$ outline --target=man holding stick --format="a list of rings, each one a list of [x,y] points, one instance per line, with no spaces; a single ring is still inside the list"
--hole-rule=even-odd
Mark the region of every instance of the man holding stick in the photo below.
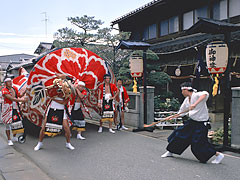
[[[185,99],[180,108],[179,113],[175,116],[171,116],[165,119],[170,120],[174,118],[188,114],[190,119],[186,122],[185,122],[183,126],[175,130],[168,138],[169,143],[167,147],[167,152],[160,157],[164,158],[167,157],[171,157],[175,154],[181,155],[188,146],[191,145],[191,150],[194,155],[200,162],[205,163],[214,155],[217,157],[211,162],[218,165],[225,156],[221,153],[217,152],[212,145],[208,142],[208,138],[207,138],[209,118],[206,102],[209,96],[208,92],[204,91],[200,92],[195,92],[190,82],[184,82],[181,86],[182,93]],[[190,110],[184,114],[183,112],[187,110]]]

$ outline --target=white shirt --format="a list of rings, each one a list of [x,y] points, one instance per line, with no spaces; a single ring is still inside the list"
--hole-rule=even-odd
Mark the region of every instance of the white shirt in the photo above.
[[[203,95],[207,95],[194,109],[189,111],[189,117],[194,120],[197,121],[207,121],[209,119],[208,110],[206,102],[208,100],[209,94],[207,91],[203,91],[199,92],[193,92],[191,98],[191,102],[189,101],[189,97],[186,97],[180,108],[179,112],[177,113],[180,113],[189,109],[190,105],[192,105]],[[183,116],[187,114],[187,113],[183,114],[181,115]]]
[[[52,101],[50,107],[53,109],[63,110],[64,109],[64,105],[57,102],[53,100]],[[54,99],[60,100],[64,100],[62,98],[57,97]]]

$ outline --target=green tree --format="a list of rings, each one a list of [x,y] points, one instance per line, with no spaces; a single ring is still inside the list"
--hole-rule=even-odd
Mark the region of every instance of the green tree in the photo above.
[[[122,60],[128,56],[128,51],[116,51],[115,49],[120,40],[124,39],[128,39],[131,33],[123,32],[119,32],[118,34],[114,34],[112,28],[105,28],[107,27],[101,29],[100,26],[104,23],[100,20],[95,20],[95,18],[85,15],[82,17],[69,17],[68,19],[73,25],[77,27],[79,31],[75,30],[71,28],[70,29],[66,27],[58,30],[54,36],[56,40],[54,42],[55,47],[63,48],[64,47],[83,47],[97,54],[102,58],[108,62],[111,66],[115,74],[118,76],[119,71],[122,66]]]
[[[92,16],[93,17],[85,15],[82,17],[69,17],[68,20],[69,21],[74,25],[80,29],[80,31],[77,31],[71,28],[70,29],[67,27],[60,29],[54,34],[54,36],[57,40],[56,44],[55,45],[63,47],[76,46],[83,46],[92,42],[95,42],[97,38],[97,35],[93,32],[99,29],[100,27],[104,22],[100,20],[95,20],[95,18],[96,17]]]

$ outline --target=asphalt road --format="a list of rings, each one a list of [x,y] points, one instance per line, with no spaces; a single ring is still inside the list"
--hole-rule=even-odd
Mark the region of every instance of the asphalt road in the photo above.
[[[44,138],[44,147],[40,151],[34,152],[33,148],[37,144],[38,138],[28,135],[25,144],[15,143],[15,149],[24,154],[53,179],[62,180],[135,180],[153,180],[157,179],[166,180],[189,180],[196,179],[207,180],[211,179],[218,180],[226,179],[231,180],[235,180],[240,179],[240,157],[237,155],[226,155],[221,164],[217,165],[209,163],[205,164],[199,163],[192,154],[189,148],[182,155],[164,159],[160,157],[165,151],[167,141],[165,140],[154,138],[133,132],[119,131],[115,134],[110,134],[106,128],[103,133],[97,133],[98,126],[87,123],[87,132],[83,133],[87,140],[77,140],[74,132],[71,142],[76,149],[72,151],[65,148],[65,140],[64,136],[59,136],[52,138]],[[1,133],[5,131],[2,125],[0,127]]]

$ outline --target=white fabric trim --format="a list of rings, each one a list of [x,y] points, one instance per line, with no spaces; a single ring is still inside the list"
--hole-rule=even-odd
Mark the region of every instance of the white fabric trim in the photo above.
[[[75,102],[74,110],[76,110],[80,109],[80,102]]]
[[[79,81],[78,84],[79,85],[85,86],[85,83],[83,81]]]
[[[122,102],[122,92],[124,91],[122,85],[119,90],[120,90],[119,95],[120,102]]]
[[[53,100],[52,101],[50,107],[53,109],[63,110],[64,109],[64,105],[57,102]],[[64,100],[62,98],[56,97],[57,100]]]

